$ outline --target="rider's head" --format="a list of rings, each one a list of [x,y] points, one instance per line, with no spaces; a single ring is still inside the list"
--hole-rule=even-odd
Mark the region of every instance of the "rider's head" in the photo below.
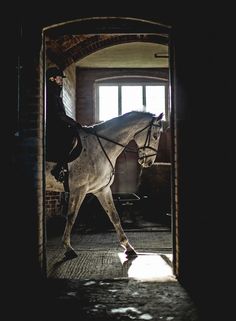
[[[46,74],[47,81],[51,81],[56,83],[57,85],[62,86],[63,80],[63,78],[67,78],[66,77],[61,69],[60,69],[56,67],[51,67],[47,69]]]

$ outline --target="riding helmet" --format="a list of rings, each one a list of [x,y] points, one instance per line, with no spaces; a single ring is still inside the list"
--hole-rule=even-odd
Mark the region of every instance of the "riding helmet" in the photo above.
[[[51,78],[52,77],[60,76],[64,78],[66,78],[66,77],[61,69],[60,69],[56,67],[51,67],[47,69],[46,73],[47,79]]]

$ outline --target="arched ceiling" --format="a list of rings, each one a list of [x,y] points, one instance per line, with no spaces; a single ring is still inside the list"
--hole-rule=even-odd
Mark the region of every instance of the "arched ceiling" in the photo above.
[[[168,68],[168,46],[166,45],[153,43],[141,42],[126,43],[115,45],[99,50],[83,58],[76,63],[77,66],[81,68]]]
[[[105,34],[101,35],[64,35],[56,38],[46,37],[46,46],[47,56],[51,62],[55,63],[63,69],[73,63],[74,63],[80,68],[168,68],[168,39],[165,35],[151,34],[128,34],[118,35]]]

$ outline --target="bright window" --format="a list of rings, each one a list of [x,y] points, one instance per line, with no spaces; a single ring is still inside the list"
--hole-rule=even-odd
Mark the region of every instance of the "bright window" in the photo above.
[[[118,116],[118,86],[99,86],[99,120],[105,121],[107,120]]]
[[[165,114],[165,86],[146,86],[146,109],[147,111],[155,114],[158,115],[162,112]]]
[[[150,112],[158,116],[162,111],[164,114],[164,120],[166,120],[168,115],[166,97],[166,85],[125,85],[97,85],[97,109],[98,121],[105,121],[109,119],[113,118],[133,110]]]
[[[121,114],[123,114],[129,112],[133,110],[137,110],[139,111],[143,110],[143,101],[142,90],[142,86],[121,86],[121,96],[122,100],[121,109]]]

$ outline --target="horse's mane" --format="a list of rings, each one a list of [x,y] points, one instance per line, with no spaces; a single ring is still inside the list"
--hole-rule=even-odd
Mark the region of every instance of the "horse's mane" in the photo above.
[[[90,131],[90,130],[93,131],[102,130],[107,128],[111,126],[111,124],[124,119],[125,118],[129,118],[130,116],[137,115],[146,115],[151,117],[156,116],[152,113],[143,111],[137,111],[133,110],[135,111],[131,111],[119,116],[113,118],[106,121],[101,121],[103,122],[98,123],[88,126],[83,126],[84,129]]]

